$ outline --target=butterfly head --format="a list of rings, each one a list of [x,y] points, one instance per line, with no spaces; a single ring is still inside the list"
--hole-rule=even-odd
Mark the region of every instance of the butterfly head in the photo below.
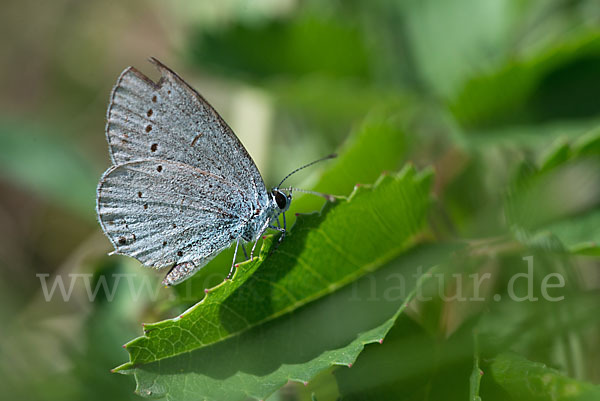
[[[333,201],[336,199],[331,195],[318,192],[300,189],[292,187],[286,188],[280,188],[284,181],[292,175],[299,171],[316,163],[337,157],[337,154],[332,154],[325,157],[304,165],[294,170],[282,179],[278,186],[273,188],[270,193],[273,202],[276,206],[278,213],[283,213],[289,209],[292,199],[292,190],[317,195],[323,197],[329,201]]]
[[[287,211],[289,209],[292,199],[292,195],[290,190],[289,194],[284,192],[277,187],[276,187],[271,190],[271,196],[275,204],[277,205],[278,211],[280,213]]]

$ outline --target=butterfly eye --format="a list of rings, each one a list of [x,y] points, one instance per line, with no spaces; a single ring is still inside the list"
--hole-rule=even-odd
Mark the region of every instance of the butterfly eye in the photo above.
[[[287,199],[285,195],[281,192],[277,191],[275,193],[274,191],[275,199],[275,200],[279,209],[285,209],[285,208],[287,204]]]

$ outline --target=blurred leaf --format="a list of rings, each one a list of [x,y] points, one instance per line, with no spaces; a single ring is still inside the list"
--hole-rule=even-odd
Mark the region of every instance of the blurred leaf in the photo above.
[[[592,212],[562,220],[545,226],[543,230],[553,234],[559,239],[569,252],[577,254],[591,255],[600,256],[600,208]]]
[[[512,353],[506,353],[496,356],[490,366],[493,379],[516,401],[524,400],[529,401],[541,401],[545,400],[560,401],[572,401],[596,400],[600,399],[600,388],[589,383],[581,382],[570,378],[553,369],[547,367],[543,364],[530,361],[523,357]]]
[[[485,148],[498,149],[499,147],[521,151],[524,149],[537,149],[545,147],[550,143],[563,139],[571,139],[575,140],[582,135],[582,132],[587,132],[599,126],[600,122],[599,118],[591,118],[583,120],[570,120],[550,121],[540,122],[536,124],[509,126],[497,126],[489,128],[477,130],[470,130],[468,137],[468,144],[476,148]]]
[[[555,221],[591,211],[600,203],[600,159],[598,160],[579,160],[571,161],[549,171],[542,171],[530,165],[523,164],[520,174],[521,178],[517,178],[510,190],[507,204],[506,215],[509,224],[512,228],[519,227],[529,230],[538,230]]]
[[[343,400],[383,400],[390,399],[417,400],[430,399],[459,400],[478,395],[484,400],[511,400],[496,388],[490,389],[489,360],[498,353],[513,348],[533,353],[538,352],[549,359],[552,353],[550,346],[558,339],[597,326],[598,320],[595,306],[598,301],[598,293],[584,293],[572,285],[562,302],[546,302],[541,298],[536,302],[518,302],[505,295],[501,301],[488,299],[489,291],[483,291],[478,295],[484,297],[485,301],[475,301],[464,287],[458,296],[465,297],[459,302],[444,302],[444,312],[440,317],[440,324],[459,315],[462,307],[469,311],[480,309],[484,313],[477,313],[473,319],[465,320],[458,329],[448,337],[434,333],[402,315],[385,339],[382,346],[367,346],[350,370],[339,368],[335,373]],[[436,284],[444,274],[448,274],[447,264],[442,262],[435,269],[432,280],[424,281],[419,291],[420,298],[442,293],[428,291],[427,287]],[[504,258],[498,271],[512,270],[505,275],[512,278],[516,258]],[[420,321],[430,318],[431,309],[425,309],[418,303],[419,317]],[[494,273],[492,280],[498,282],[497,289],[507,286]],[[472,262],[463,255],[454,262]],[[474,343],[471,339],[473,332],[477,332]],[[482,387],[477,393],[480,378]],[[455,256],[449,255],[447,260],[453,260]],[[434,251],[437,244],[428,248]]]
[[[545,154],[537,166],[531,163],[525,162],[521,165],[513,181],[506,204],[506,215],[509,224],[522,240],[535,239],[535,235],[540,233],[551,234],[560,240],[572,252],[593,254],[598,253],[598,207],[600,203],[600,142],[600,130],[594,130],[571,144],[562,140],[557,141]]]
[[[514,11],[517,5],[515,1],[460,0],[450,1],[421,0],[397,3],[396,7],[402,9],[401,19],[406,25],[406,32],[402,32],[409,42],[413,60],[420,75],[432,92],[442,98],[452,98],[467,78],[478,75],[479,71],[497,64],[507,52],[510,38],[509,33],[516,20]],[[464,16],[467,9],[469,17]],[[392,6],[390,11],[394,11]]]
[[[534,274],[525,279],[522,275],[514,284],[514,294],[507,293],[510,280],[518,273],[525,273],[526,269],[515,269],[520,263],[524,268],[524,260],[519,263],[516,257],[505,258],[498,271],[503,273],[502,278],[494,274],[495,294],[478,318],[477,329],[481,353],[482,371],[488,372],[487,362],[497,354],[511,351],[518,352],[526,357],[547,363],[570,372],[591,376],[577,367],[582,362],[571,355],[579,334],[595,329],[600,321],[595,309],[599,299],[598,291],[586,291],[572,278],[576,265],[572,256],[567,255],[568,263],[550,267],[551,262],[562,259],[561,255],[543,251],[535,251],[535,259]],[[551,289],[545,293],[540,291],[543,279],[552,273],[562,275],[564,287]],[[481,396],[484,401],[488,395],[484,389],[487,376],[483,376]],[[524,300],[515,297],[523,297],[530,293],[536,300]],[[570,350],[565,350],[564,343],[569,344]],[[532,290],[527,289],[528,284],[532,282]],[[582,347],[589,347],[587,340]]]
[[[502,189],[506,186],[504,176],[506,172],[497,167],[506,161],[502,159],[498,160],[480,151],[468,153],[453,149],[448,152],[438,164],[437,169],[441,172],[437,175],[443,184],[439,184],[440,202],[436,204],[436,211],[440,210],[441,217],[432,223],[439,233],[447,225],[450,236],[458,235],[468,238],[477,237],[481,238],[497,236],[505,233],[506,229],[498,217],[498,210],[502,205]]]
[[[474,77],[466,83],[463,89],[451,102],[450,106],[459,122],[466,126],[473,128],[513,123],[534,122],[572,118],[598,117],[600,110],[594,101],[596,94],[600,89],[600,83],[595,72],[600,67],[600,33],[590,32],[551,44],[547,49],[535,55],[526,55],[509,60],[504,66],[495,72]],[[567,98],[572,100],[567,103],[563,101]]]
[[[2,121],[0,125],[0,174],[6,179],[29,190],[61,207],[74,212],[91,221],[95,218],[94,208],[95,202],[95,188],[98,178],[93,168],[88,161],[83,158],[70,143],[63,141],[43,127],[23,122],[14,122]]]
[[[469,381],[469,401],[481,401],[480,392],[481,379],[484,372],[480,368],[480,362],[479,347],[477,335],[475,331],[474,336],[474,344],[473,363],[473,367]]]
[[[369,111],[384,109],[391,114],[403,111],[416,103],[417,99],[410,97],[394,88],[381,88],[355,80],[333,78],[318,76],[308,76],[299,78],[275,79],[266,86],[275,99],[277,107],[292,118],[300,120],[303,125],[314,126],[314,130],[322,133],[323,137],[331,143],[342,135],[346,135],[352,125],[368,116]]]
[[[408,136],[402,124],[402,117],[398,115],[390,115],[380,112],[373,112],[350,136],[340,150],[338,158],[330,162],[331,166],[326,170],[314,186],[313,190],[330,194],[341,195],[349,193],[356,184],[365,184],[375,181],[379,175],[386,171],[395,171],[406,158],[410,146]],[[303,196],[293,202],[295,212],[305,213],[316,209],[324,203],[320,198],[312,196]]]
[[[354,77],[363,79],[368,76],[368,54],[358,30],[348,19],[330,18],[324,13],[316,13],[307,9],[289,18],[275,19],[252,25],[236,23],[219,32],[201,32],[196,35],[190,45],[194,61],[203,66],[209,67],[220,74],[239,75],[256,79],[289,75],[295,77],[312,74],[334,77]]]
[[[388,170],[394,170],[404,161],[409,149],[409,139],[402,124],[401,115],[389,116],[373,113],[352,136],[342,150],[343,155],[336,160],[331,168],[324,173],[313,189],[339,195],[349,192],[356,183],[369,183],[380,174]]]

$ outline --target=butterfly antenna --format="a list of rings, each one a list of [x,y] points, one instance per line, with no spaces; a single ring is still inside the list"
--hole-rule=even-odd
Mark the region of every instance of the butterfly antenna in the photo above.
[[[326,200],[330,202],[334,202],[338,197],[337,197],[333,195],[315,191],[291,187],[286,188],[280,189],[286,191],[293,191],[311,194],[325,198]]]
[[[282,180],[278,185],[277,187],[280,187],[284,181],[288,179],[290,176],[303,169],[313,165],[319,162],[337,157],[337,154],[331,154],[329,155],[302,166],[294,170],[282,179]]]

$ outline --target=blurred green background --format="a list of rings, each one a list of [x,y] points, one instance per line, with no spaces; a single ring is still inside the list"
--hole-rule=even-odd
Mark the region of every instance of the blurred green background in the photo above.
[[[555,223],[563,245],[577,255],[573,262],[585,270],[586,290],[596,291],[600,285],[596,243],[600,238],[600,171],[596,159],[577,159],[586,152],[598,156],[598,141],[592,132],[600,124],[600,3],[596,0],[388,0],[359,1],[240,0],[202,1],[56,1],[6,0],[0,14],[0,89],[0,398],[42,400],[135,399],[133,379],[108,372],[128,358],[120,345],[141,334],[140,323],[171,316],[183,307],[171,290],[161,290],[157,300],[119,292],[111,303],[102,291],[94,303],[88,302],[82,281],[75,284],[72,300],[45,302],[39,278],[72,273],[86,275],[135,274],[158,282],[161,277],[126,258],[105,256],[110,247],[95,218],[95,186],[110,162],[104,132],[105,114],[110,90],[120,72],[131,64],[155,79],[157,74],[146,60],[153,55],[176,71],[212,103],[244,143],[270,186],[299,165],[337,150],[352,133],[382,115],[404,134],[403,160],[436,170],[432,230],[439,240],[493,238],[515,221],[527,229]],[[600,383],[600,338],[597,331],[586,332],[578,367],[564,371],[577,379]],[[552,191],[543,192],[550,184],[534,174],[567,159],[559,151],[571,152],[570,174],[553,181]],[[295,177],[293,185],[310,188],[326,165]],[[275,395],[273,399],[310,399],[292,384]],[[323,383],[324,399],[336,399],[341,392],[332,375]],[[513,193],[518,201],[504,203]],[[549,357],[541,361],[551,364],[557,360]],[[541,199],[548,208],[535,206]]]

